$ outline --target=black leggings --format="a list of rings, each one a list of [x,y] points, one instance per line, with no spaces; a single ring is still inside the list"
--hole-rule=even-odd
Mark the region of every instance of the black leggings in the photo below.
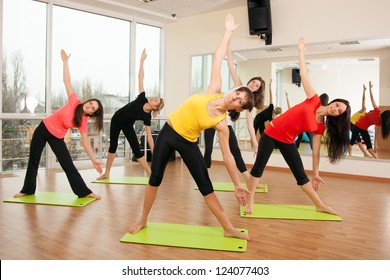
[[[261,119],[262,120],[258,120],[256,117],[260,115],[258,114],[255,118],[253,123],[255,134],[256,134],[258,130],[260,135],[262,135],[263,131],[264,133],[265,127],[265,122]]]
[[[368,130],[365,130],[361,129],[355,125],[352,125],[351,128],[352,134],[350,140],[350,145],[354,145],[358,140],[360,138],[360,134],[365,144],[367,149],[372,149],[372,145],[370,136],[368,132]]]
[[[304,169],[302,161],[297,148],[295,144],[289,144],[278,141],[272,138],[265,133],[263,133],[261,137],[259,142],[257,156],[254,164],[251,171],[251,175],[257,178],[261,177],[264,171],[266,165],[273,151],[277,146],[293,174],[296,180],[298,185],[304,185],[310,181],[307,176]]]
[[[229,144],[230,150],[235,160],[236,165],[240,172],[242,173],[248,170],[247,169],[247,168],[244,161],[242,157],[241,151],[240,151],[237,138],[231,125],[228,125],[229,131]],[[204,159],[206,163],[207,168],[211,168],[211,156],[213,148],[213,141],[215,133],[215,129],[214,128],[211,128],[204,130],[205,149],[204,154]]]
[[[56,156],[67,177],[73,192],[79,197],[85,197],[93,192],[88,188],[74,164],[69,152],[63,139],[55,138],[47,129],[42,121],[35,130],[31,141],[30,148],[29,160],[23,187],[20,193],[29,194],[27,195],[34,194],[36,190],[36,179],[41,155],[46,143],[48,143]]]
[[[121,129],[122,130],[126,138],[129,143],[132,150],[136,158],[142,158],[145,154],[141,151],[139,142],[135,131],[133,125],[128,124],[124,125],[117,115],[114,114],[114,115],[111,120],[110,127],[110,142],[109,153],[115,153],[117,149],[118,145],[118,140]]]
[[[156,140],[151,166],[151,175],[149,179],[149,186],[159,187],[163,179],[163,178],[166,167],[173,151],[178,151],[196,183],[202,195],[205,196],[213,192],[214,192],[213,188],[204,159],[203,158],[197,142],[190,142],[177,133],[168,123],[165,123]]]

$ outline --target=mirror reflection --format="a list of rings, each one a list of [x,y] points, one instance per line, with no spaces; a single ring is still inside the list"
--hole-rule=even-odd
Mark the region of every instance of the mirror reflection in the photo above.
[[[306,53],[306,60],[311,81],[318,94],[327,93],[330,101],[339,97],[349,100],[352,110],[352,115],[362,109],[362,103],[363,89],[366,88],[365,101],[366,111],[368,112],[374,109],[369,92],[369,83],[372,85],[372,96],[378,106],[383,110],[390,109],[390,106],[381,106],[380,85],[381,70],[389,64],[390,48],[390,39],[377,39],[373,40],[362,40],[350,42],[327,43],[310,45]],[[272,78],[273,106],[280,107],[283,114],[288,108],[288,101],[292,107],[305,99],[304,89],[300,86],[297,52],[297,46],[288,46],[286,47],[269,48],[254,50],[233,50],[233,54],[237,71],[244,83],[254,76],[262,76],[266,83],[265,101],[264,110],[268,107],[270,102],[269,85]],[[380,134],[380,128],[373,125],[368,128],[368,133],[374,149],[380,159],[390,159],[390,139],[383,140]],[[233,125],[242,150],[252,150],[247,131],[245,118],[241,118]],[[362,139],[358,144],[352,146],[347,156],[351,158],[371,158],[372,154],[368,153],[366,142]],[[310,136],[303,134],[299,143],[299,151],[303,154],[311,154]],[[202,71],[207,73],[207,65],[205,64]],[[254,119],[260,110],[253,114]],[[206,56],[194,56],[198,59]],[[214,145],[219,145],[216,138]]]

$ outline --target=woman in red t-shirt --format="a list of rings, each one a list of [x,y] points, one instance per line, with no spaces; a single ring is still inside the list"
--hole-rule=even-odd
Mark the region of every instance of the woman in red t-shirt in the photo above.
[[[377,151],[377,140],[378,136],[377,133],[377,129],[375,129],[375,144],[373,149],[372,145],[371,138],[368,132],[368,128],[372,125],[379,126],[381,127],[381,132],[383,139],[387,138],[390,132],[390,110],[387,110],[381,113],[380,110],[373,97],[372,88],[373,85],[371,81],[369,83],[370,93],[370,97],[372,105],[374,109],[367,113],[363,116],[358,119],[352,128],[352,135],[350,141],[350,145],[349,149],[352,150],[352,147],[355,143],[360,134],[364,141],[366,145],[367,150],[374,158],[378,158]]]
[[[304,50],[307,48],[303,38],[300,38],[298,44],[299,62],[301,79],[307,98],[304,102],[298,104],[276,118],[267,126],[259,142],[257,156],[253,167],[252,168],[248,187],[249,191],[245,213],[253,213],[254,195],[255,189],[270,157],[274,149],[278,148],[293,173],[297,183],[301,188],[309,197],[315,205],[318,212],[327,212],[333,214],[337,214],[333,209],[324,204],[317,193],[320,182],[323,182],[319,175],[319,164],[321,139],[326,127],[327,131],[325,142],[328,152],[328,156],[331,163],[335,163],[343,157],[348,149],[349,141],[350,109],[349,101],[342,99],[336,99],[325,106],[321,105],[320,99],[316,92],[312,87],[309,79],[304,57]],[[311,182],[305,172],[303,164],[297,148],[294,142],[295,138],[302,132],[313,132],[313,149],[312,153],[313,161],[313,177]]]
[[[61,57],[63,61],[63,78],[68,98],[68,102],[42,121],[35,130],[30,145],[29,161],[22,190],[13,197],[18,197],[35,194],[36,188],[36,180],[41,154],[47,142],[56,156],[67,177],[73,192],[79,197],[92,197],[100,200],[100,196],[93,193],[87,186],[75,166],[65,143],[64,138],[69,128],[77,127],[81,135],[82,144],[92,162],[95,169],[100,173],[103,172],[100,164],[96,159],[88,138],[88,118],[93,118],[95,121],[95,129],[99,131],[103,128],[103,108],[101,102],[97,99],[90,99],[82,103],[72,89],[68,63],[69,56],[61,49]]]

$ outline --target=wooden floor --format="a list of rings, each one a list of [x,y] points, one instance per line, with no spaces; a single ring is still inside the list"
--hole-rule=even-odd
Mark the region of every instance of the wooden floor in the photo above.
[[[326,183],[319,192],[324,201],[340,213],[343,220],[339,222],[324,221],[260,219],[241,218],[233,193],[218,191],[217,195],[235,227],[247,228],[254,241],[248,243],[246,252],[242,253],[122,243],[119,240],[127,231],[129,225],[134,223],[140,215],[145,186],[89,184],[92,190],[102,196],[102,200],[93,202],[83,208],[9,203],[2,202],[0,212],[0,260],[46,260],[50,259],[69,260],[173,260],[226,260],[230,259],[251,260],[390,260],[390,186],[388,182],[326,176],[322,176]],[[187,169],[180,159],[169,163],[155,204],[148,221],[158,222],[214,226],[220,226],[207,208],[200,193],[194,189],[194,183]],[[256,193],[256,203],[305,204],[310,205],[310,201],[294,182],[293,176],[287,171],[266,170],[261,182],[269,184],[269,193]],[[64,172],[40,170],[38,177],[39,191],[71,192]],[[12,176],[0,179],[0,196],[2,201],[20,190],[25,172],[17,172]],[[138,164],[128,163],[122,166],[113,167],[111,176],[144,176],[143,172]],[[226,181],[229,175],[222,164],[214,163],[210,171],[212,181]],[[91,182],[98,174],[91,169],[80,171],[86,182]]]

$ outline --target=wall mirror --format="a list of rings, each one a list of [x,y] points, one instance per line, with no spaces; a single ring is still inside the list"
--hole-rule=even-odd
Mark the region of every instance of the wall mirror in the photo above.
[[[369,81],[373,82],[373,93],[376,103],[381,106],[381,93],[383,85],[390,81],[390,76],[386,82],[380,72],[390,67],[390,38],[370,39],[343,42],[337,42],[310,44],[305,54],[311,82],[316,91],[320,94],[326,92],[332,100],[339,97],[351,101],[352,114],[361,109],[362,103],[363,84],[367,86],[365,102],[367,111],[372,109],[369,92]],[[306,98],[303,88],[298,84],[293,82],[293,69],[298,69],[297,46],[293,46],[270,47],[248,50],[233,50],[233,55],[237,70],[244,84],[253,76],[262,76],[266,82],[265,107],[269,105],[269,81],[272,77],[272,89],[274,105],[282,107],[283,111],[287,109],[286,91],[292,107]],[[243,150],[251,148],[247,142],[248,136],[245,121],[242,119],[235,124],[235,130]],[[382,147],[379,151],[380,160],[390,160],[390,139],[381,142]],[[303,154],[311,154],[310,144],[304,141],[298,150]],[[363,154],[355,144],[350,158],[362,158]],[[371,126],[369,131],[374,141],[375,127]],[[208,73],[208,69],[203,69],[202,73]],[[219,146],[216,138],[214,146]],[[203,56],[193,56],[198,59]],[[203,67],[207,67],[206,63]]]

